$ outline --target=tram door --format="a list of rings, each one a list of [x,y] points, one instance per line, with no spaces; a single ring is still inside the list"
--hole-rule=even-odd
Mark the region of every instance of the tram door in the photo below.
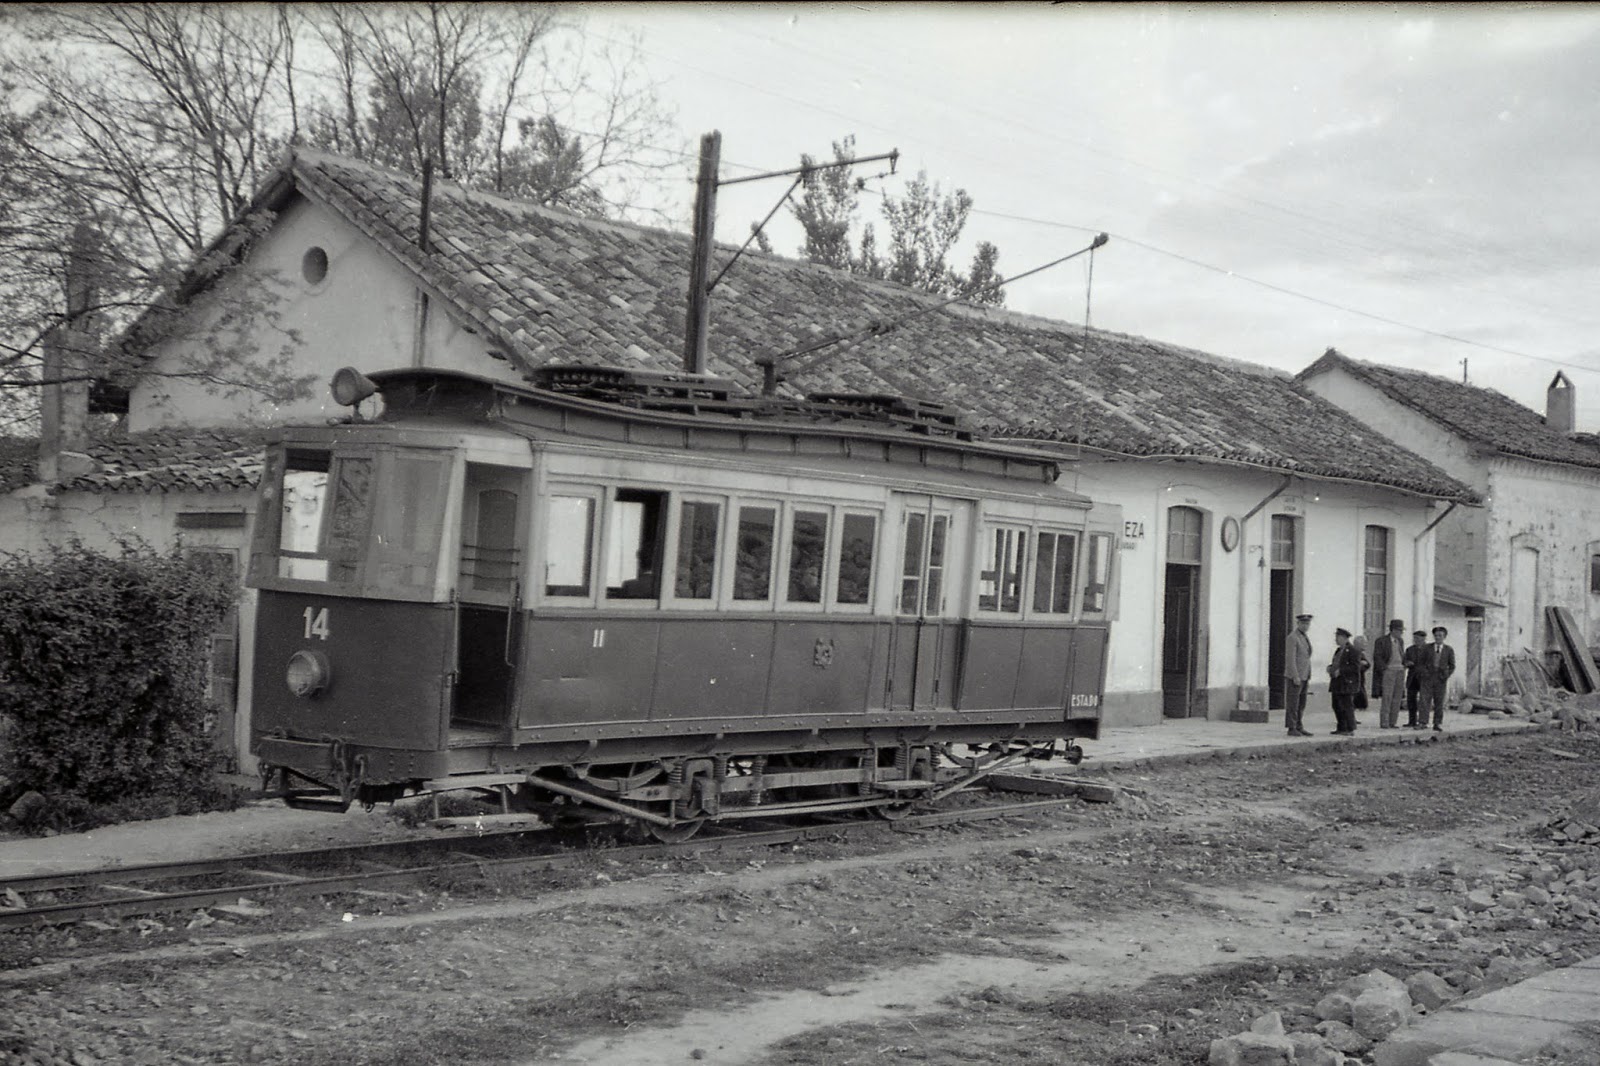
[[[957,567],[957,539],[964,534],[969,503],[926,496],[901,495],[900,572],[891,642],[890,707],[895,710],[948,709],[953,706],[956,658],[959,650],[958,618],[962,586]]]
[[[468,463],[462,514],[458,604],[457,680],[451,720],[452,729],[499,729],[509,724],[521,642],[522,560],[518,545],[523,542],[524,503],[527,498],[528,471]]]

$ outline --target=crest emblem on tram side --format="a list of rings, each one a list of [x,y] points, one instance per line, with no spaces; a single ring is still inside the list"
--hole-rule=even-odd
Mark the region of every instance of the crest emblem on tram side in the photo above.
[[[826,639],[818,638],[815,644],[813,662],[815,666],[825,668],[832,665],[834,653],[834,643],[832,639]]]

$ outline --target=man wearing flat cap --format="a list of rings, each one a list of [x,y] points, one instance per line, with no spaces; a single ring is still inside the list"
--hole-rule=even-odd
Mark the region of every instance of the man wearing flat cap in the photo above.
[[[1408,719],[1408,728],[1421,729],[1426,726],[1419,716],[1420,692],[1431,669],[1427,632],[1419,629],[1413,632],[1413,644],[1405,650],[1404,663],[1407,673],[1406,684]]]
[[[1375,641],[1372,658],[1373,665],[1371,698],[1376,701],[1381,699],[1380,714],[1380,728],[1398,728],[1398,714],[1404,695],[1405,672],[1404,657],[1405,650],[1404,623],[1400,618],[1390,621],[1388,633]]]
[[[1350,642],[1351,632],[1341,627],[1335,630],[1336,647],[1331,661],[1327,668],[1330,679],[1330,690],[1337,726],[1332,735],[1353,736],[1356,729],[1354,697],[1361,687],[1361,656]]]
[[[1311,735],[1302,725],[1308,685],[1311,675],[1312,646],[1307,632],[1313,616],[1309,614],[1296,615],[1296,624],[1286,640],[1284,675],[1285,721],[1288,735],[1294,737],[1306,737]]]
[[[1435,626],[1432,631],[1433,640],[1426,647],[1425,655],[1429,668],[1419,692],[1419,719],[1425,726],[1431,713],[1433,731],[1442,731],[1442,722],[1447,700],[1448,682],[1456,667],[1454,651],[1445,641],[1449,631],[1443,626]]]

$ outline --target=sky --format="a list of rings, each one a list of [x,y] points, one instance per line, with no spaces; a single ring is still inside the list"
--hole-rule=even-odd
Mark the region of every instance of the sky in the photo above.
[[[612,4],[581,7],[590,32],[609,40],[639,33],[646,69],[693,155],[704,132],[721,131],[723,179],[795,167],[802,153],[831,159],[833,143],[852,133],[859,156],[900,150],[897,175],[869,181],[868,189],[899,192],[916,173],[975,200],[958,258],[964,267],[978,239],[999,246],[1001,274],[1016,275],[1086,247],[1099,231],[1111,238],[1092,258],[1083,257],[1006,286],[1008,309],[1136,335],[1296,372],[1334,346],[1348,356],[1492,387],[1542,413],[1549,381],[1562,370],[1576,388],[1578,430],[1600,430],[1600,5],[847,4]],[[784,194],[788,178],[727,186],[718,194],[717,238],[738,243]],[[797,254],[801,230],[783,211],[769,227],[777,253]],[[693,189],[686,176],[663,208],[687,230]],[[857,172],[872,179],[885,165],[868,164]]]

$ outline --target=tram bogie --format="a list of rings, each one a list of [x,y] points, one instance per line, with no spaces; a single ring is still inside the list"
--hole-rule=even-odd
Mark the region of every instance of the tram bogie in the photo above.
[[[249,579],[258,592],[252,737],[262,768],[291,804],[371,804],[485,779],[519,783],[522,796],[599,806],[669,833],[686,826],[782,811],[865,808],[892,814],[1021,756],[1096,737],[1112,615],[1117,512],[1058,486],[1051,456],[976,438],[943,409],[837,395],[812,403],[741,400],[708,379],[560,367],[526,388],[438,370],[374,374],[385,408],[378,420],[280,430],[263,475]]]

